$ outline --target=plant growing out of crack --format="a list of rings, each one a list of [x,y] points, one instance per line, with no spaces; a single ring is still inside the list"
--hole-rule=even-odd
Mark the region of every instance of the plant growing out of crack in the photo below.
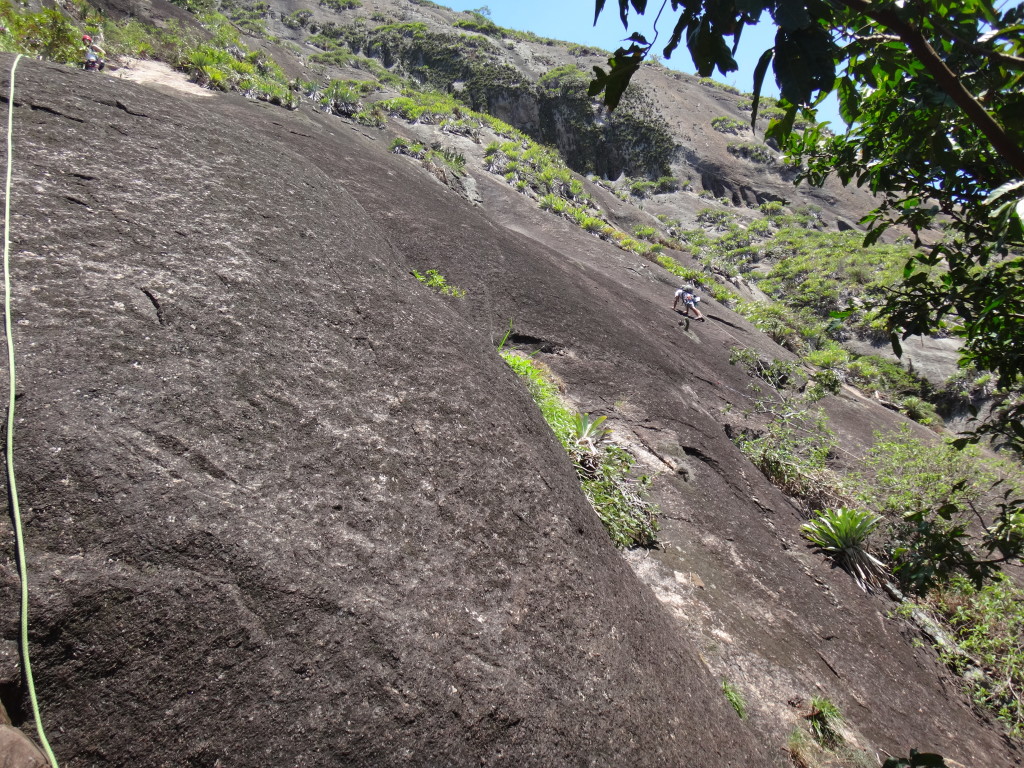
[[[746,703],[744,698],[738,688],[727,679],[722,679],[722,689],[726,699],[736,712],[740,719],[746,719]]]
[[[570,423],[572,446],[574,450],[590,454],[598,454],[597,446],[611,434],[611,430],[602,426],[608,417],[604,416],[593,418],[588,413],[576,413]]]
[[[507,335],[498,351],[507,364],[522,377],[546,421],[572,459],[581,488],[616,545],[623,548],[636,546],[651,547],[657,544],[657,507],[647,499],[651,478],[645,475],[634,476],[635,460],[629,452],[609,440],[611,431],[604,426],[606,417],[574,412],[565,405],[553,377],[542,363],[504,346]]]
[[[822,746],[829,749],[834,749],[843,744],[845,740],[841,732],[844,723],[844,719],[838,707],[829,698],[816,696],[811,699],[810,711],[805,717],[815,740]]]
[[[466,290],[449,284],[444,276],[440,274],[438,270],[431,269],[422,274],[416,270],[412,270],[412,275],[420,282],[444,295],[459,298],[464,298],[466,294]]]

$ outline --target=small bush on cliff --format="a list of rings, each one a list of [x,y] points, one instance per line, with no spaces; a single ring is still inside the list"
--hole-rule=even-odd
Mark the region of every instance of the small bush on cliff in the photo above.
[[[806,716],[811,732],[816,740],[821,746],[832,749],[841,745],[844,741],[841,730],[844,723],[844,719],[838,707],[828,698],[816,696],[811,699],[811,710]]]
[[[350,10],[358,8],[362,6],[361,0],[320,0],[319,2],[320,6],[338,12],[346,10]]]
[[[754,349],[734,347],[730,351],[729,364],[734,365],[739,365],[750,375],[758,378],[777,390],[798,388],[806,382],[806,377],[801,375],[799,366],[796,362],[783,360],[765,361]]]
[[[635,197],[641,198],[645,198],[654,193],[657,187],[656,183],[648,180],[638,179],[629,182],[629,194]]]
[[[776,156],[768,146],[757,142],[748,142],[732,141],[727,146],[727,151],[735,156],[760,164],[767,165],[773,165],[776,161]]]
[[[449,284],[444,276],[443,277],[438,270],[430,269],[423,274],[415,270],[411,273],[418,281],[444,295],[459,298],[464,298],[466,294],[466,290]]]
[[[989,584],[979,589],[965,577],[954,578],[948,586],[936,594],[929,604],[951,629],[956,648],[986,671],[987,675],[972,675],[964,681],[974,701],[994,711],[1013,736],[1024,737],[1024,649],[1020,643],[1024,633],[1024,592],[1007,577],[1000,575]],[[963,654],[946,651],[940,657],[956,671],[963,671],[964,658]]]
[[[903,398],[899,403],[900,409],[908,418],[925,425],[930,425],[939,419],[934,405],[918,396],[911,395]]]
[[[842,477],[828,467],[828,458],[837,446],[836,437],[828,426],[828,419],[822,411],[808,409],[783,398],[777,403],[758,403],[759,409],[771,419],[761,432],[745,432],[737,438],[738,447],[772,483],[786,493],[805,502],[808,509],[833,509],[845,506],[854,506],[855,502]]]
[[[220,11],[227,16],[238,29],[253,37],[267,37],[267,32],[264,20],[270,13],[270,5],[263,0],[247,3],[239,2],[235,0],[221,0]]]
[[[740,719],[746,719],[746,702],[742,694],[734,684],[724,678],[722,681],[722,689],[726,699],[736,712]]]
[[[457,117],[461,115],[465,107],[450,96],[433,93],[415,93],[408,96],[393,98],[379,103],[379,107],[392,114],[414,123],[418,122],[430,124],[439,122],[443,118],[453,116]]]
[[[453,26],[460,29],[465,29],[485,35],[499,38],[504,36],[504,30],[499,26],[485,16],[477,12],[469,11],[472,17],[471,19],[460,19],[455,21]]]
[[[307,9],[301,9],[281,17],[281,20],[284,25],[292,29],[306,28],[313,16],[313,12]]]
[[[319,100],[321,107],[326,111],[336,115],[350,117],[363,109],[360,99],[362,93],[357,83],[353,81],[332,80],[321,92]]]
[[[719,132],[737,134],[745,132],[749,127],[747,123],[727,116],[720,116],[715,118],[710,122],[713,129]]]
[[[731,212],[713,208],[701,208],[696,215],[696,219],[699,223],[720,228],[728,224],[735,219],[735,215]]]
[[[776,343],[797,354],[801,354],[807,351],[807,339],[821,334],[820,326],[804,314],[789,309],[782,305],[751,301],[738,303],[737,311],[753,323],[757,329],[766,334]]]
[[[707,87],[713,88],[737,95],[741,93],[739,89],[733,86],[719,82],[709,77],[704,77],[699,80],[700,84]]]

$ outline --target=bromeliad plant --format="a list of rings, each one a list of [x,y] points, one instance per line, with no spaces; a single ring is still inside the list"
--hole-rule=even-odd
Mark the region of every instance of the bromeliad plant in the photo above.
[[[602,426],[608,417],[604,416],[593,418],[588,413],[576,413],[571,424],[571,435],[575,443],[580,449],[593,453],[597,453],[597,445],[603,441],[612,431]]]
[[[595,479],[601,470],[602,452],[597,446],[611,434],[610,430],[602,427],[607,417],[603,416],[595,418],[586,413],[577,413],[572,416],[568,423],[569,428],[566,444],[567,449],[581,478],[586,479]]]
[[[819,512],[817,517],[800,527],[804,537],[828,555],[841,567],[848,571],[865,591],[869,584],[878,582],[885,570],[884,564],[868,552],[865,547],[868,538],[881,521],[880,517],[868,511],[854,508],[840,507]]]

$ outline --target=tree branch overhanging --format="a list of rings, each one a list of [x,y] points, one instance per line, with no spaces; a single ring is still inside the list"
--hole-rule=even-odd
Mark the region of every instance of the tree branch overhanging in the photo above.
[[[849,9],[864,15],[895,32],[942,89],[964,112],[992,144],[993,148],[1020,174],[1024,177],[1024,150],[969,92],[936,52],[922,32],[910,23],[904,21],[894,12],[868,0],[838,0],[838,2]]]

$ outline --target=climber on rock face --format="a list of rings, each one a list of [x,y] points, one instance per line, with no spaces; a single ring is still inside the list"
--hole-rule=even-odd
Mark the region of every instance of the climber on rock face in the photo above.
[[[695,319],[705,323],[706,319],[697,307],[700,300],[694,288],[690,286],[683,286],[675,292],[675,296],[672,307],[675,311],[678,305],[682,301],[683,307],[682,313],[689,318],[691,309],[693,310]]]
[[[83,35],[82,39],[85,49],[85,58],[83,66],[85,70],[101,70],[105,68],[105,63],[103,59],[105,52],[98,44],[94,43],[92,37],[88,35]]]

